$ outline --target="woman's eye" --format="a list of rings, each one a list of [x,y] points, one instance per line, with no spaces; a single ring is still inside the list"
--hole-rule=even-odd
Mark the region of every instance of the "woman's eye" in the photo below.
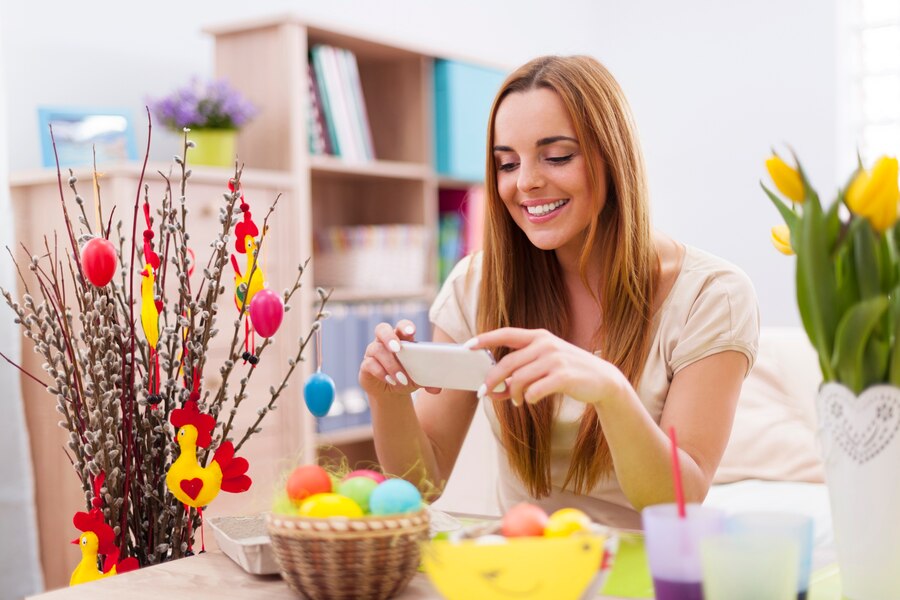
[[[507,163],[502,163],[497,166],[499,171],[511,171],[515,169],[518,165],[518,163],[512,162],[505,162]]]
[[[573,157],[575,153],[570,154],[565,156],[553,157],[548,157],[546,160],[554,164],[563,164],[569,162]]]

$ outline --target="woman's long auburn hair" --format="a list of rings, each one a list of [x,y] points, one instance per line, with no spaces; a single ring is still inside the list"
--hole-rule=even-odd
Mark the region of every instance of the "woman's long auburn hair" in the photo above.
[[[486,206],[481,285],[477,313],[477,326],[480,333],[501,327],[542,328],[564,338],[570,336],[569,303],[555,252],[537,249],[513,220],[499,195],[493,154],[495,117],[503,100],[510,94],[546,88],[559,95],[570,118],[586,162],[590,188],[597,208],[596,218],[586,225],[586,234],[578,265],[582,281],[596,301],[602,324],[593,336],[594,348],[599,348],[603,358],[618,367],[636,389],[641,377],[651,342],[654,292],[660,265],[652,237],[645,169],[631,113],[622,90],[607,69],[590,56],[548,56],[532,60],[509,75],[493,102],[488,125],[486,173]],[[517,408],[506,401],[493,401],[510,465],[535,498],[551,494],[550,440],[553,417],[559,399],[559,395]],[[587,493],[603,478],[613,473],[612,457],[594,407],[585,409],[563,488],[571,486],[576,493]],[[588,263],[600,250],[602,281],[588,281]],[[605,170],[607,192],[601,212],[601,179]],[[509,350],[494,348],[498,360]]]

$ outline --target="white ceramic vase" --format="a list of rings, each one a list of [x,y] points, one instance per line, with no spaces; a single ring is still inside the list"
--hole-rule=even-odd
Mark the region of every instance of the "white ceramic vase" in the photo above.
[[[900,597],[900,388],[884,385],[871,387],[858,396],[842,384],[826,383],[820,389],[816,400],[826,479],[828,485],[843,597],[850,600],[883,600]]]

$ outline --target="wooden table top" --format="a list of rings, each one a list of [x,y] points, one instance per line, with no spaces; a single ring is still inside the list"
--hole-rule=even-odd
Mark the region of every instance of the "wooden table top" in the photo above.
[[[257,576],[249,574],[220,551],[215,550],[194,556],[144,568],[93,582],[51,591],[30,598],[45,600],[96,600],[108,598],[122,600],[153,600],[183,598],[194,600],[222,600],[254,598],[269,599],[294,599],[298,597],[278,575]],[[441,598],[423,574],[418,573],[403,594],[395,597],[399,600],[409,600]]]
[[[30,597],[36,600],[152,600],[184,598],[192,600],[269,599],[274,600],[292,600],[298,597],[278,575],[259,576],[249,574],[220,551],[214,550],[198,555],[144,568],[93,582],[55,590]],[[398,600],[425,600],[442,598],[423,573],[417,573],[402,594],[394,597]],[[604,598],[613,599],[609,596],[595,596],[598,600]]]

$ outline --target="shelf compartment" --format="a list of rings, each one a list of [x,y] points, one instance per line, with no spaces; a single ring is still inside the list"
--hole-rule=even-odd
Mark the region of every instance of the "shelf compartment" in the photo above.
[[[366,424],[329,432],[317,434],[317,444],[321,446],[335,446],[371,440],[373,439],[373,432],[371,424]]]
[[[310,169],[315,176],[326,177],[330,176],[339,177],[410,180],[421,181],[432,176],[433,172],[428,164],[397,161],[379,160],[364,162],[352,162],[339,157],[324,155],[310,156]]]

